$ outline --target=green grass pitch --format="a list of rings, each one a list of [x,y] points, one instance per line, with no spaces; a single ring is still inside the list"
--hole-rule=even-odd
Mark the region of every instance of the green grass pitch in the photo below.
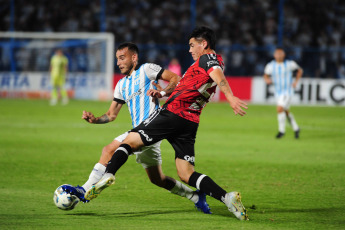
[[[129,129],[131,124],[126,106],[115,122],[103,125],[92,125],[81,119],[82,110],[92,111],[99,116],[108,110],[109,102],[72,101],[66,106],[49,107],[47,100],[16,100],[0,99],[0,229],[254,229],[345,229],[345,107],[313,107],[295,106],[291,108],[301,128],[301,139],[294,140],[292,130],[288,126],[285,137],[279,141],[274,138],[277,131],[276,111],[274,106],[249,105],[248,114],[244,117],[235,116],[227,104],[208,104],[202,115],[196,142],[196,170],[209,176],[228,191],[241,191],[244,205],[248,210],[250,221],[241,223],[230,213],[222,203],[210,197],[208,199],[213,215],[207,215],[196,211],[192,202],[172,194],[150,183],[143,168],[131,156],[126,165],[118,171],[115,185],[104,191],[99,197],[88,204],[79,203],[73,211],[64,211],[57,209],[53,203],[53,192],[59,185],[67,183],[82,185],[86,180],[92,168],[99,158],[103,146],[109,143],[113,138]],[[162,141],[163,169],[165,173],[177,179],[173,150],[167,142]]]

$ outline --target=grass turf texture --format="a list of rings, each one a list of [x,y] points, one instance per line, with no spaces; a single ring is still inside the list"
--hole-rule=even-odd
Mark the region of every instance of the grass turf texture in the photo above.
[[[0,99],[0,160],[1,164],[0,179],[0,229],[146,229],[340,229],[345,227],[345,175],[345,107],[293,107],[292,110],[301,128],[301,140],[294,140],[291,128],[287,128],[286,136],[279,141],[274,138],[277,131],[275,107],[250,105],[246,117],[234,116],[228,104],[209,104],[205,109],[201,118],[196,144],[196,170],[208,175],[228,191],[236,190],[241,192],[243,202],[249,213],[250,222],[241,222],[228,212],[224,204],[208,196],[213,215],[208,215],[195,211],[193,203],[184,198],[181,198],[151,184],[141,166],[135,163],[135,157],[130,157],[126,165],[118,171],[116,184],[102,192],[100,197],[87,204],[79,203],[73,211],[63,211],[56,208],[52,199],[54,190],[60,185],[66,183],[83,185],[99,157],[102,147],[131,127],[127,108],[124,108],[115,122],[104,125],[91,125],[81,119],[82,110],[92,111],[98,116],[107,111],[110,103],[106,102],[72,101],[66,106],[49,107],[47,100],[14,100]],[[162,145],[163,159],[163,169],[166,174],[176,178],[173,149],[164,140]]]

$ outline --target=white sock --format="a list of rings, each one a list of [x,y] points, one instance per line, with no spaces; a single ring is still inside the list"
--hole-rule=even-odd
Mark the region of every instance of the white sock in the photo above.
[[[106,168],[105,166],[99,163],[97,163],[94,167],[91,173],[90,174],[88,181],[82,186],[85,190],[86,191],[87,191],[95,184],[101,179],[105,172]]]
[[[286,117],[286,113],[284,112],[280,112],[282,113],[278,113],[278,128],[279,132],[284,133],[285,133],[285,129]]]
[[[290,112],[288,116],[289,121],[294,131],[296,131],[300,128],[299,127],[297,123],[294,118],[293,114]]]
[[[191,189],[185,185],[181,183],[182,182],[176,180],[176,184],[175,185],[170,191],[171,193],[182,196],[187,198],[195,203],[197,203],[199,200],[199,196]]]

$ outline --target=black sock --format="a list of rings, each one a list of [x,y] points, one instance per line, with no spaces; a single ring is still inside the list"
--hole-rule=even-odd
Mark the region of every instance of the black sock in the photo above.
[[[208,195],[213,197],[218,200],[222,202],[225,197],[225,195],[227,192],[218,185],[210,178],[206,175],[198,173],[199,172],[195,172],[190,176],[188,184],[198,189],[202,192],[206,193]]]
[[[176,184],[176,182],[173,178],[166,176],[165,181],[165,186],[164,188],[170,191],[170,190],[174,188]]]
[[[127,144],[121,144],[117,150],[115,152],[110,161],[109,161],[105,172],[107,173],[111,173],[114,175],[127,160],[129,155],[132,154],[132,150],[131,147]]]

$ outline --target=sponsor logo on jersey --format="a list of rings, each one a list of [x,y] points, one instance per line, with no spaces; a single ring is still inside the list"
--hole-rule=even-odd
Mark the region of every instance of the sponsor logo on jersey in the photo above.
[[[217,55],[216,57],[216,54],[207,54],[208,58],[210,59],[213,58],[211,59],[216,59]]]
[[[188,155],[186,155],[185,154],[184,159],[189,162],[194,163],[195,158],[193,155],[192,157]]]
[[[140,81],[140,80],[139,76],[135,76],[133,81],[135,82],[132,84],[136,85],[139,85]]]
[[[148,136],[143,130],[138,130],[138,132],[142,134],[148,142],[152,141],[153,139]]]
[[[142,93],[142,89],[139,89],[139,90],[127,98],[126,103],[129,103],[127,102],[133,99],[133,98],[141,94]]]
[[[207,67],[210,67],[212,65],[219,65],[218,61],[214,60],[209,61],[207,63]]]

